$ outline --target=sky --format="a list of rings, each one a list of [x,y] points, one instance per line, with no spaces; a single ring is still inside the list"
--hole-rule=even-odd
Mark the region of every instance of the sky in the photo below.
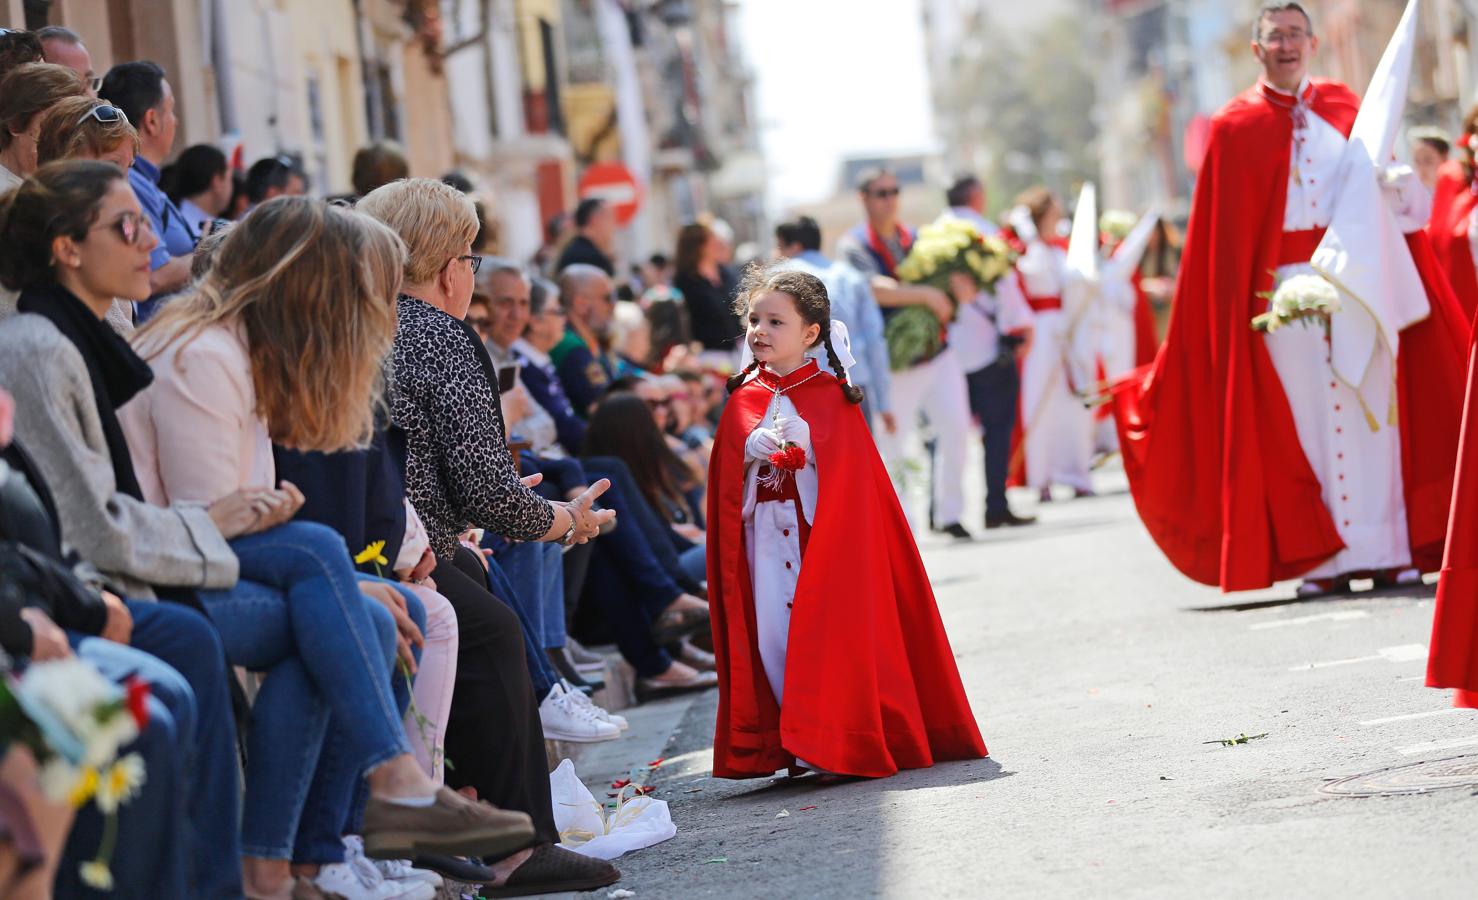
[[[770,179],[769,204],[773,212],[831,196],[836,189],[840,160],[849,155],[919,152],[934,144],[919,0],[741,0],[740,25],[746,54],[757,79],[755,98]]]

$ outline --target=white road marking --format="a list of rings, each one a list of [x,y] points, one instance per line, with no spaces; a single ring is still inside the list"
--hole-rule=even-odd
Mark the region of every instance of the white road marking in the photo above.
[[[1463,711],[1460,707],[1449,707],[1447,708],[1417,713],[1379,718],[1360,722],[1358,724],[1368,727],[1403,721],[1408,721],[1441,716]]]
[[[1301,625],[1327,621],[1344,621],[1369,617],[1369,612],[1362,610],[1344,610],[1333,612],[1316,614],[1253,624],[1249,626],[1249,630],[1263,630]]]
[[[1428,752],[1478,745],[1478,735],[1473,737],[1427,742],[1397,749],[1397,752],[1402,755],[1411,755]]]
[[[1423,660],[1427,657],[1427,649],[1425,645],[1400,645],[1381,649],[1375,655],[1355,658],[1310,663],[1294,667],[1290,667],[1289,671],[1303,671],[1341,666],[1360,663],[1380,661],[1388,661],[1393,663],[1408,662]]]

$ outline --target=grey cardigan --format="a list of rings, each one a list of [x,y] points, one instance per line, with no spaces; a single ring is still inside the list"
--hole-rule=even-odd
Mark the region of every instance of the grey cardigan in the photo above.
[[[238,560],[202,505],[155,506],[118,491],[97,411],[88,371],[79,350],[48,320],[33,314],[19,313],[0,322],[0,385],[12,394],[16,403],[15,428],[17,438],[35,460],[55,498],[65,542],[133,600],[153,597],[152,585],[219,589],[234,586],[238,577]]]

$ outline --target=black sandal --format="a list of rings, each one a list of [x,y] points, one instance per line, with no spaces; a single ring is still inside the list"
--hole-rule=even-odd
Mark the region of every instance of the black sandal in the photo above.
[[[608,862],[579,854],[552,844],[542,844],[535,848],[529,859],[513,871],[503,886],[483,889],[483,895],[494,898],[528,896],[593,890],[613,884],[620,879],[620,872]]]

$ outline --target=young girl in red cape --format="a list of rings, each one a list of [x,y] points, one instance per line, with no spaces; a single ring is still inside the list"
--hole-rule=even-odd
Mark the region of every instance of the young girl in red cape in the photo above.
[[[946,760],[981,758],[988,754],[966,698],[918,550],[859,406],[862,391],[848,383],[837,345],[847,354],[844,327],[832,324],[826,287],[816,277],[792,269],[751,269],[740,292],[741,315],[748,323],[746,342],[755,359],[730,381],[731,394],[718,429],[709,474],[708,588],[720,690],[713,771],[720,778],[756,778],[804,768],[837,775],[880,777]],[[831,373],[821,369],[807,351],[824,349]]]

